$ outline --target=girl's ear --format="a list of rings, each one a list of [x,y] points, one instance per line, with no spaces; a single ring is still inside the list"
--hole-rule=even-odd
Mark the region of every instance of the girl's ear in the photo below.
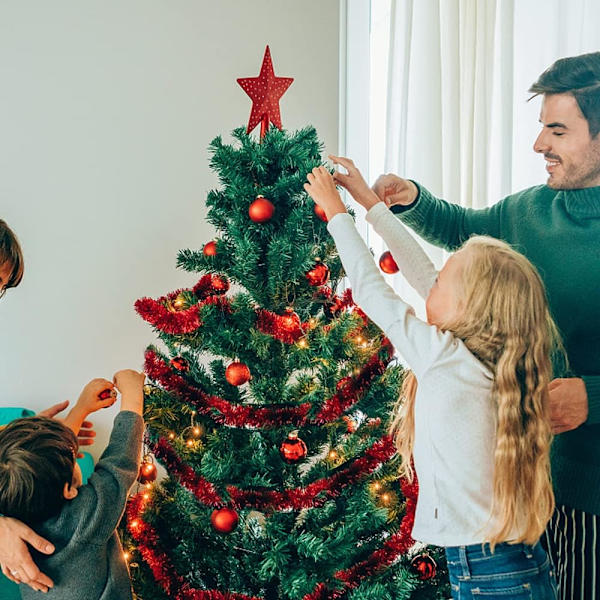
[[[65,483],[63,491],[64,498],[67,500],[71,500],[75,498],[78,494],[78,488],[75,486],[71,484],[67,483]]]

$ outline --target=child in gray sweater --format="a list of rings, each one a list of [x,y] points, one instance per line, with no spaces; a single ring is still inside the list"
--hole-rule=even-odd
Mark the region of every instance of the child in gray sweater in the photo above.
[[[82,486],[81,473],[76,461],[78,447],[72,423],[70,428],[56,420],[38,416],[16,420],[0,433],[0,513],[22,520],[55,545],[55,552],[49,556],[38,553],[34,555],[37,565],[55,581],[47,596],[68,600],[126,600],[132,598],[129,576],[116,528],[123,514],[128,492],[138,473],[143,431],[143,391],[144,375],[133,370],[121,370],[114,375],[114,385],[122,394],[121,410],[115,419],[110,441],[87,484]],[[73,411],[82,420],[97,408],[101,388],[113,385],[105,380],[95,380],[87,386]],[[22,600],[38,599],[40,594],[21,583]]]

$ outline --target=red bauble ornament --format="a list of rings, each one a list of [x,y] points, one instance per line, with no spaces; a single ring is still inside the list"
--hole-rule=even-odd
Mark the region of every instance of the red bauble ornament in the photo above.
[[[171,359],[170,363],[173,368],[179,371],[184,372],[189,371],[189,364],[187,360],[182,357],[178,356]]]
[[[282,458],[284,461],[290,464],[296,463],[306,457],[307,453],[307,447],[304,441],[299,438],[297,432],[291,432],[286,440],[281,445],[279,450]]]
[[[237,82],[251,98],[253,102],[252,109],[246,133],[250,133],[260,122],[261,126],[260,138],[261,142],[266,132],[270,122],[280,129],[282,128],[279,104],[279,100],[293,81],[293,77],[275,77],[269,46],[267,44],[259,77],[238,78]]]
[[[212,289],[215,294],[223,294],[227,292],[230,286],[229,282],[227,278],[221,275],[213,275],[211,281],[211,285]]]
[[[429,554],[425,553],[414,557],[411,562],[411,567],[417,574],[420,580],[427,580],[435,577],[437,566],[433,558]]]
[[[138,482],[142,484],[147,484],[155,481],[157,477],[157,470],[156,466],[152,460],[150,456],[145,456],[139,469],[138,478]]]
[[[258,196],[251,204],[248,211],[251,221],[258,223],[263,223],[268,221],[272,218],[275,211],[274,205],[267,199],[262,196]]]
[[[211,515],[211,524],[218,532],[227,534],[232,532],[237,527],[239,520],[239,516],[235,510],[228,508],[223,508],[219,509],[215,509]]]
[[[315,204],[314,207],[314,211],[317,216],[323,221],[327,224],[328,220],[326,214],[323,208],[322,209],[319,205]]]
[[[397,265],[390,252],[386,250],[381,256],[379,260],[379,265],[381,269],[384,273],[391,274],[397,273],[399,271],[399,267]]]
[[[217,250],[216,241],[213,240],[205,244],[203,250],[203,254],[206,256],[214,256],[217,254]]]
[[[238,362],[232,362],[226,369],[225,376],[228,383],[232,385],[237,386],[241,385],[247,382],[251,379],[251,374],[249,368],[244,363]]]
[[[317,262],[317,264],[310,270],[305,274],[311,286],[320,286],[324,285],[328,282],[330,275],[330,270],[328,266],[321,262]]]
[[[287,308],[285,314],[280,317],[280,325],[281,329],[288,333],[293,333],[297,331],[301,326],[300,317],[291,308]]]
[[[101,400],[106,400],[111,397],[116,397],[116,392],[114,389],[108,388],[103,390],[98,394],[98,398]]]

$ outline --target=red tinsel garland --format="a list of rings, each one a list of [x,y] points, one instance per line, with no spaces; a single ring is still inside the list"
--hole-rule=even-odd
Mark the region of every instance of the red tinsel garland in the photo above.
[[[401,488],[406,499],[405,514],[401,522],[399,530],[385,542],[384,547],[373,552],[366,560],[345,570],[335,573],[335,578],[343,583],[342,587],[330,588],[324,583],[319,583],[311,594],[304,596],[303,600],[337,600],[345,596],[348,590],[358,587],[363,580],[387,568],[402,554],[406,553],[415,542],[411,535],[414,522],[417,496],[418,492],[418,484],[416,477],[412,483],[405,479],[400,480]]]
[[[231,305],[228,299],[222,296],[223,291],[212,286],[216,275],[205,274],[191,290],[177,290],[157,299],[145,297],[136,301],[134,306],[139,315],[146,321],[161,331],[172,335],[194,333],[202,324],[198,314],[201,307],[207,304],[220,305],[224,311],[231,313]],[[308,323],[302,323],[296,314],[292,312],[280,315],[264,309],[258,309],[256,313],[257,317],[256,326],[258,330],[288,344],[294,343],[302,337],[308,328]],[[354,304],[350,288],[346,290],[341,297],[333,294],[331,288],[324,286],[320,288],[317,294],[331,299],[328,310],[333,314],[350,307],[361,317],[365,325],[369,322],[364,312]],[[198,303],[188,308],[181,310],[173,310],[168,308],[181,292],[191,292],[198,298]]]
[[[343,414],[356,403],[374,379],[384,373],[393,355],[393,347],[387,338],[383,338],[381,350],[386,360],[381,360],[379,356],[379,351],[373,355],[355,378],[348,378],[344,385],[342,385],[336,394],[326,400],[323,404],[320,411],[313,420],[313,424],[322,425],[335,420]]]
[[[302,324],[296,313],[280,315],[260,308],[257,312],[257,317],[256,328],[260,331],[288,344],[292,344],[302,337],[308,324]]]
[[[142,519],[141,515],[144,505],[142,492],[130,500],[127,510],[129,531],[138,544],[138,550],[151,569],[156,580],[169,596],[173,592],[175,600],[264,600],[261,598],[214,590],[197,590],[192,588],[176,571],[166,554],[159,549],[158,536],[155,530]],[[375,551],[364,561],[345,570],[335,573],[335,578],[342,583],[342,587],[331,588],[323,582],[318,584],[312,593],[305,595],[303,600],[338,600],[347,594],[348,590],[358,587],[363,580],[389,567],[401,554],[406,553],[414,543],[411,533],[414,522],[414,515],[418,490],[418,484],[416,480],[412,483],[401,479],[401,486],[406,499],[405,513],[398,531],[385,542],[383,547]]]
[[[310,409],[310,403],[305,403],[294,406],[287,406],[277,405],[270,407],[235,405],[222,398],[207,393],[188,384],[184,378],[173,372],[167,362],[151,350],[147,350],[145,356],[145,372],[152,379],[158,382],[168,391],[177,393],[182,399],[194,407],[198,412],[209,416],[215,421],[221,424],[238,427],[273,428],[289,424],[299,426],[306,422],[306,417]]]
[[[154,529],[142,519],[141,514],[144,507],[144,499],[141,492],[130,499],[127,508],[128,528],[132,536],[138,544],[138,549],[144,560],[150,567],[156,581],[163,589],[165,593],[176,600],[262,600],[261,598],[238,593],[222,592],[215,590],[203,590],[191,588],[184,578],[177,573],[174,566],[166,554],[159,548],[158,535]]]
[[[322,504],[329,499],[337,497],[345,487],[353,484],[374,471],[382,464],[388,461],[395,453],[394,441],[386,435],[367,449],[361,457],[354,460],[345,468],[332,475],[313,482],[304,488],[295,488],[279,491],[265,489],[243,490],[234,486],[228,486],[227,491],[235,508],[251,506],[261,510],[269,509],[278,510],[311,508]],[[157,442],[149,442],[150,449],[170,473],[175,475],[179,482],[203,503],[209,506],[222,507],[224,503],[212,484],[197,474],[179,458],[172,447],[166,439],[160,437]]]
[[[388,340],[384,339],[381,347],[385,360],[381,360],[378,352],[374,354],[356,377],[348,378],[346,384],[342,385],[336,394],[325,400],[319,412],[314,418],[309,420],[307,416],[311,407],[308,402],[293,406],[274,405],[264,406],[234,404],[220,397],[208,394],[202,390],[191,385],[181,376],[173,372],[167,361],[152,350],[147,350],[145,354],[145,371],[150,378],[159,383],[168,391],[177,393],[181,398],[192,405],[200,413],[208,415],[217,422],[225,425],[239,427],[271,428],[286,425],[300,427],[310,423],[320,425],[335,421],[356,404],[375,378],[383,374],[394,351]]]
[[[178,290],[165,297],[162,297],[157,300],[149,298],[144,298],[140,299],[135,302],[135,309],[142,318],[158,329],[169,334],[191,333],[200,327],[201,323],[199,316],[199,305],[197,304],[186,309],[178,311],[169,310],[166,306],[170,303],[182,292],[187,290]]]

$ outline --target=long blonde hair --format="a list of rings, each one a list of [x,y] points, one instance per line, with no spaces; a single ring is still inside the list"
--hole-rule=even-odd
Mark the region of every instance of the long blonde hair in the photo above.
[[[554,508],[554,497],[550,477],[549,449],[552,437],[547,405],[547,387],[552,375],[551,352],[557,348],[562,348],[558,331],[550,315],[544,285],[537,271],[527,259],[502,241],[484,236],[470,238],[459,250],[465,257],[456,287],[460,297],[458,316],[440,327],[462,340],[471,353],[494,374],[492,393],[497,407],[497,424],[493,488],[492,516],[495,525],[487,540],[492,546],[508,539],[512,531],[522,530],[522,535],[515,542],[535,543],[543,532]],[[412,456],[414,440],[414,402],[418,383],[411,372],[406,377],[391,426],[402,461],[401,474],[412,480]]]

